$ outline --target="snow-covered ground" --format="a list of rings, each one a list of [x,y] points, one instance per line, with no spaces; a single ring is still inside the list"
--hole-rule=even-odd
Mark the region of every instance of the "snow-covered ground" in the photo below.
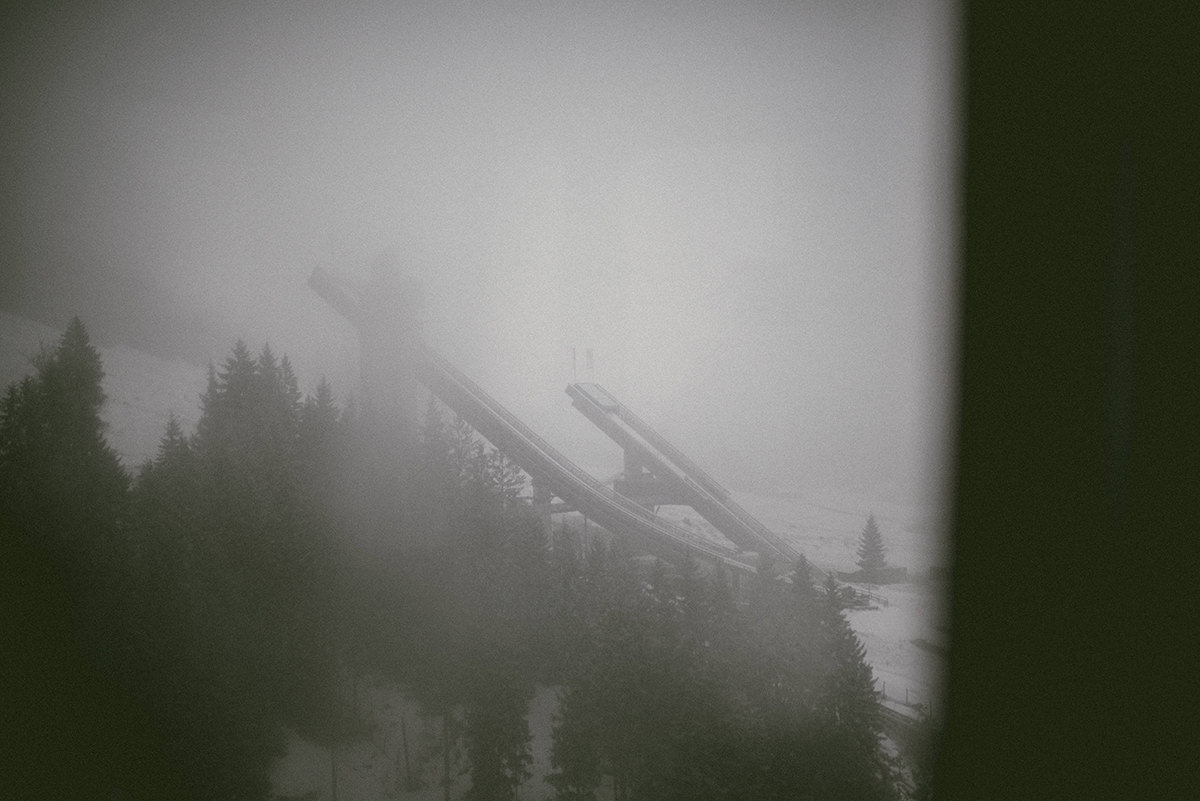
[[[888,606],[875,609],[847,611],[847,618],[862,642],[876,678],[877,686],[891,701],[914,708],[919,704],[936,716],[941,714],[941,691],[950,639],[944,623],[946,582],[938,582],[890,585],[872,590],[887,599]]]
[[[106,436],[128,470],[134,470],[145,460],[155,454],[171,413],[177,417],[184,431],[193,431],[200,414],[200,397],[206,387],[207,369],[184,362],[165,360],[125,347],[108,347],[94,344],[100,354],[105,374],[103,385],[108,399],[100,415],[107,425]],[[63,332],[18,316],[0,311],[0,391],[33,371],[32,359],[43,348],[54,349]]]

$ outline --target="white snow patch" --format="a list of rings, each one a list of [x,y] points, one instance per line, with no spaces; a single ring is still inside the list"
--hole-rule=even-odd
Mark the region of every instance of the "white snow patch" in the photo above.
[[[103,385],[107,400],[101,412],[108,442],[119,455],[126,468],[135,469],[145,460],[154,456],[170,415],[174,413],[186,434],[192,432],[200,415],[200,397],[206,387],[207,369],[189,363],[162,359],[125,346],[108,347],[93,343],[100,355],[105,374]],[[61,337],[61,331],[6,312],[0,312],[0,391],[34,372],[32,360],[43,347],[52,351]]]

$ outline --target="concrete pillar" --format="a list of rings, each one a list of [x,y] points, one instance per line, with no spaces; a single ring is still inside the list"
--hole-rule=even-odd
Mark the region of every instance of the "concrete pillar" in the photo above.
[[[534,510],[542,524],[545,538],[548,545],[553,545],[552,533],[552,520],[550,507],[554,494],[544,480],[533,476],[532,481]]]
[[[371,278],[362,294],[360,378],[364,411],[380,420],[387,428],[399,430],[405,437],[416,437],[429,402],[429,393],[416,375],[416,358],[422,333],[424,306],[420,282],[414,278],[401,276],[396,259],[386,252],[373,265]]]
[[[629,450],[623,450],[623,471],[625,479],[632,481],[636,480],[646,471],[636,452]]]

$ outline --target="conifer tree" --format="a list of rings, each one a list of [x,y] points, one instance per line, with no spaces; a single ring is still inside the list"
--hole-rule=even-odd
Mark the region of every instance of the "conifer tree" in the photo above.
[[[814,569],[805,556],[801,555],[798,560],[792,575],[792,584],[795,594],[798,598],[801,608],[805,610],[816,610],[818,606],[818,594],[814,584],[815,576]]]
[[[821,622],[827,665],[821,693],[821,709],[824,719],[821,747],[831,768],[826,772],[824,780],[828,791],[840,797],[863,799],[888,799],[894,794],[895,780],[890,766],[880,749],[880,693],[875,689],[873,672],[867,662],[864,647],[849,625],[842,610],[843,604],[836,582],[829,576],[825,585],[825,602]]]
[[[25,530],[37,529],[40,536],[63,543],[96,544],[111,532],[119,519],[130,480],[114,451],[106,444],[100,412],[105,400],[102,384],[104,375],[99,353],[91,344],[85,325],[76,317],[71,320],[54,351],[43,352],[35,361],[36,374],[9,388],[0,406],[0,501],[22,519]]]
[[[5,570],[0,586],[19,589],[14,607],[14,630],[7,635],[5,653],[31,657],[35,672],[5,668],[6,684],[37,705],[6,705],[7,725],[20,732],[26,753],[16,774],[6,777],[6,792],[23,797],[83,797],[121,793],[130,799],[184,797],[185,791],[170,775],[175,769],[161,747],[158,727],[139,713],[141,678],[154,674],[137,661],[139,620],[131,615],[148,597],[140,591],[136,547],[132,539],[127,474],[104,439],[100,414],[104,401],[102,363],[81,320],[74,318],[53,350],[44,351],[35,361],[36,373],[8,389],[0,406],[0,570]],[[24,613],[38,622],[37,637],[25,639]]]
[[[212,776],[203,786],[246,787],[278,742],[274,726],[283,721],[316,740],[328,736],[332,684],[328,601],[332,529],[326,494],[319,498],[312,492],[333,469],[326,447],[337,437],[325,428],[336,414],[330,393],[304,411],[290,363],[264,346],[257,360],[240,340],[218,370],[211,366],[196,436],[188,441],[171,421],[156,459],[144,471],[138,486],[149,539],[157,537],[179,542],[168,585],[177,587],[186,627],[177,636],[163,629],[161,635],[174,644],[186,677],[159,682],[194,700],[181,706],[180,742],[190,742],[189,758],[196,772]]]
[[[860,538],[860,544],[858,550],[858,565],[868,577],[875,577],[886,567],[885,554],[882,537],[872,513],[868,519]]]
[[[98,351],[92,346],[85,324],[73,317],[53,350],[44,350],[35,360],[36,374],[9,388],[0,407],[0,507],[28,546],[51,557],[69,583],[79,619],[81,646],[106,670],[127,646],[127,640],[118,633],[120,596],[129,580],[127,526],[129,476],[105,439],[101,413],[105,400],[102,384],[104,373]]]
[[[323,375],[318,383],[315,393],[307,396],[299,410],[297,444],[300,451],[300,461],[309,469],[324,473],[333,467],[331,460],[343,450],[344,444],[338,441],[343,428],[340,412],[334,400],[333,390]],[[320,478],[333,478],[323,474]],[[287,370],[290,374],[290,365]]]
[[[196,623],[190,616],[192,606],[187,599],[199,592],[197,569],[204,557],[196,551],[200,542],[197,526],[199,515],[198,473],[195,454],[176,417],[171,413],[156,456],[142,465],[132,492],[132,525],[143,591],[149,596],[141,606],[140,614],[158,619],[174,618],[164,625],[175,626],[174,634]],[[148,632],[155,626],[148,622],[142,629]],[[179,643],[171,642],[164,651]]]
[[[464,740],[472,786],[466,797],[471,801],[508,801],[515,799],[517,787],[531,775],[529,767],[533,760],[530,748],[531,736],[526,716],[533,688],[526,672],[509,657],[498,653],[484,653],[476,657],[479,663],[464,694],[465,710]]]

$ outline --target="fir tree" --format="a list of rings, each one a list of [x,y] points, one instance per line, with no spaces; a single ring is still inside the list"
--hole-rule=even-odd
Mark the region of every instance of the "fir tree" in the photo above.
[[[329,460],[344,449],[343,443],[338,441],[343,432],[341,415],[335,402],[332,388],[323,375],[314,394],[307,396],[299,410],[297,442],[300,454],[300,460],[309,470],[326,471],[331,467]],[[322,475],[322,479],[332,479],[331,475]],[[290,365],[287,370],[290,374]]]
[[[139,621],[130,614],[149,596],[139,591],[138,553],[131,536],[128,477],[103,436],[103,367],[82,321],[73,319],[55,348],[37,357],[35,374],[9,389],[0,405],[0,569],[18,571],[0,580],[6,591],[4,607],[15,612],[4,652],[18,656],[14,671],[5,660],[6,683],[34,703],[6,705],[7,724],[20,732],[26,749],[17,771],[6,782],[9,793],[24,797],[84,797],[116,793],[133,798],[172,798],[186,795],[159,741],[159,729],[140,712],[138,680],[153,673],[137,662]],[[27,639],[25,620],[37,621],[37,635]],[[23,670],[26,657],[34,671]]]
[[[858,566],[870,577],[876,576],[886,567],[885,554],[882,536],[872,514],[871,513],[861,534],[858,552]]]
[[[515,799],[517,786],[531,775],[529,767],[532,762],[531,735],[526,717],[533,687],[522,667],[497,653],[485,653],[476,658],[481,661],[465,693],[465,716],[464,739],[472,785],[466,797],[471,801],[508,801]]]
[[[100,412],[106,399],[102,387],[104,374],[98,351],[91,345],[85,325],[77,317],[72,319],[54,351],[44,352],[35,360],[36,374],[9,388],[0,406],[0,502],[22,519],[25,530],[39,530],[39,535],[62,543],[97,544],[113,531],[119,520],[130,480],[114,451],[106,444]]]
[[[147,568],[162,610],[175,610],[152,621],[159,650],[176,658],[151,685],[162,703],[178,712],[169,719],[181,762],[209,796],[240,794],[260,782],[264,760],[274,754],[279,742],[276,727],[281,721],[318,740],[328,738],[332,685],[329,595],[332,530],[331,495],[313,492],[335,467],[328,449],[337,439],[328,422],[337,415],[330,394],[304,409],[289,362],[264,347],[256,360],[240,341],[219,370],[211,367],[195,438],[185,438],[174,420],[169,422],[157,457],[138,478],[138,515],[148,555],[159,554]]]
[[[602,713],[596,706],[597,699],[586,685],[582,686],[577,681],[560,691],[553,732],[551,764],[557,770],[546,779],[556,790],[556,796],[563,801],[594,801],[595,791],[602,779],[602,769],[600,757],[602,728],[600,724]]]
[[[794,591],[802,608],[814,610],[817,608],[817,592],[814,583],[815,578],[814,569],[805,556],[801,555],[797,562],[792,577]]]
[[[822,780],[827,791],[839,797],[877,801],[891,798],[895,791],[895,777],[880,748],[880,695],[875,687],[873,673],[866,659],[864,647],[845,619],[841,595],[834,579],[829,577],[825,585],[825,602],[821,620],[825,657],[827,661],[820,702],[824,725],[820,747],[829,766]]]

